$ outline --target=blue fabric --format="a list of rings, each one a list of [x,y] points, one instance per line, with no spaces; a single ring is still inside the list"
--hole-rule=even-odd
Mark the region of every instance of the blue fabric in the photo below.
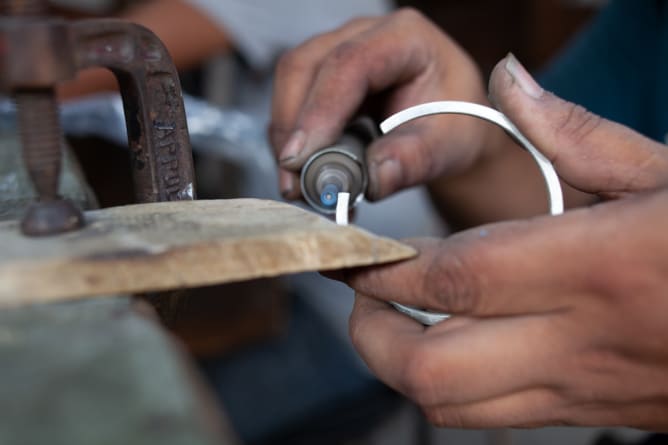
[[[624,124],[656,140],[664,142],[668,131],[668,10],[665,0],[613,0],[594,20],[591,25],[578,35],[566,50],[538,75],[539,82],[547,89],[568,100],[582,105],[599,115]]]

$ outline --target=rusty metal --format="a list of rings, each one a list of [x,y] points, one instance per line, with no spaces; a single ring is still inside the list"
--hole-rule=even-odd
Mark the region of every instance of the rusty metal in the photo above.
[[[30,206],[21,222],[21,229],[24,234],[30,236],[43,236],[56,234],[70,231],[78,229],[82,227],[84,223],[84,218],[82,213],[70,200],[64,199],[58,199],[49,201],[38,201]]]
[[[153,33],[141,26],[117,20],[88,20],[72,22],[46,17],[46,2],[41,0],[0,0],[0,10],[5,16],[0,18],[0,89],[13,95],[17,103],[25,163],[38,195],[38,200],[27,213],[22,222],[23,233],[31,236],[52,234],[75,229],[83,224],[81,212],[57,195],[61,164],[62,136],[58,119],[54,87],[59,82],[73,77],[77,70],[93,67],[109,68],[118,80],[123,100],[132,164],[136,202],[147,202],[195,199],[195,188],[192,158],[180,85],[177,72],[165,47]]]
[[[14,95],[17,107],[20,132],[26,169],[32,181],[38,196],[38,201],[30,206],[21,223],[22,233],[31,236],[39,236],[66,232],[82,227],[84,223],[83,213],[71,202],[61,198],[57,195],[62,159],[62,139],[57,111],[57,105],[53,88],[15,90]]]
[[[23,233],[30,236],[38,236],[65,232],[81,227],[84,223],[83,213],[70,202],[59,197],[57,192],[62,158],[62,134],[60,128],[54,87],[57,82],[71,77],[75,73],[72,58],[67,56],[67,30],[65,22],[40,18],[48,11],[45,0],[4,0],[2,10],[9,17],[3,17],[0,26],[0,40],[3,50],[1,68],[3,90],[11,92],[16,102],[20,132],[26,169],[35,187],[38,199],[27,211],[21,223]]]
[[[6,16],[0,18],[0,39],[3,45],[0,60],[0,84],[4,91],[8,91],[21,88],[37,88],[54,87],[57,83],[74,78],[76,71],[69,33],[69,24],[64,20],[53,18],[19,17]]]
[[[101,19],[75,22],[71,27],[76,64],[79,69],[96,66],[109,68],[116,75],[123,99],[129,146],[132,152],[132,166],[134,178],[135,195],[137,202],[150,202],[195,199],[192,157],[181,90],[178,75],[168,52],[160,40],[150,31],[138,25],[117,20]]]

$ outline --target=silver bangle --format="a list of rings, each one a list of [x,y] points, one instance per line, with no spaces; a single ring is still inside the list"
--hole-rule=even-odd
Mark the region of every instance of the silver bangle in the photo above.
[[[492,108],[477,104],[459,101],[437,101],[410,107],[391,116],[380,124],[382,133],[386,134],[402,124],[417,118],[438,114],[456,114],[472,116],[494,123],[503,129],[521,146],[528,151],[538,166],[543,176],[548,193],[549,211],[550,215],[557,215],[563,213],[564,208],[562,191],[559,179],[552,164],[517,128],[505,115]],[[440,322],[450,317],[448,314],[426,311],[400,304],[395,302],[390,302],[396,309],[425,325],[430,326]]]

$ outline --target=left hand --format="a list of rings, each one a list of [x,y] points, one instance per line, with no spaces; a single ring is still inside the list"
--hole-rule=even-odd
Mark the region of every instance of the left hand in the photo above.
[[[512,427],[567,424],[609,426],[620,425],[659,430],[668,428],[668,237],[664,223],[668,220],[668,154],[667,148],[545,92],[532,96],[523,94],[517,83],[497,67],[490,83],[494,103],[553,161],[560,177],[574,188],[608,199],[623,198],[553,217],[544,217],[478,227],[443,240],[432,239],[413,241],[420,254],[413,260],[392,265],[347,271],[343,279],[358,292],[350,326],[352,341],[373,372],[384,381],[420,404],[433,424],[456,427]],[[453,318],[428,328],[389,307],[387,300],[453,314]]]
[[[433,424],[460,428],[521,427],[549,425],[620,425],[659,430],[668,428],[668,238],[664,224],[668,219],[668,190],[614,201],[552,217],[490,225],[463,232],[444,240],[422,240],[411,242],[421,253],[413,260],[383,267],[349,271],[344,279],[358,292],[350,326],[353,343],[373,372],[381,379],[419,404]],[[427,328],[384,303],[389,300],[453,314],[453,318]]]

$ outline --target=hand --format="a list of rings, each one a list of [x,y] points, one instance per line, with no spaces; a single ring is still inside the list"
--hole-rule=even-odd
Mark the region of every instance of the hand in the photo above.
[[[574,187],[607,198],[623,198],[561,215],[485,226],[457,234],[445,240],[422,240],[412,242],[420,253],[416,259],[388,266],[348,271],[343,279],[358,292],[350,327],[353,343],[370,367],[383,381],[418,402],[435,425],[458,427],[519,427],[566,424],[607,426],[620,425],[659,430],[668,428],[668,332],[665,328],[668,309],[668,242],[662,222],[668,219],[668,149],[625,128],[600,118],[541,90],[511,58],[498,65],[490,82],[493,100],[554,163],[561,177]],[[385,304],[388,300],[454,314],[452,318],[428,329]]]
[[[312,39],[283,57],[277,67],[270,134],[281,167],[280,182],[281,191],[286,198],[295,199],[300,196],[297,172],[315,150],[335,142],[343,128],[363,105],[367,96],[372,96],[382,117],[412,105],[447,98],[487,104],[487,100],[478,70],[468,56],[449,38],[417,12],[405,9],[383,18],[356,20],[337,30]],[[367,197],[379,199],[401,188],[424,182],[448,171],[456,172],[468,169],[484,146],[485,128],[478,120],[467,118],[441,119],[437,117],[407,124],[389,136],[379,139],[368,151],[370,183]],[[443,134],[451,135],[444,146],[441,140]]]
[[[383,18],[357,20],[337,30],[313,39],[285,55],[277,67],[270,137],[280,164],[280,189],[286,198],[295,199],[300,196],[298,171],[314,151],[335,141],[345,125],[360,108],[372,104],[382,118],[410,106],[434,100],[459,100],[488,104],[478,70],[467,54],[431,23],[413,10],[405,9]],[[541,178],[531,159],[497,128],[473,118],[460,116],[434,116],[408,123],[373,143],[367,154],[370,182],[366,197],[375,200],[412,185],[428,183],[437,204],[453,226],[464,227],[510,218],[526,217],[544,212],[545,202]],[[586,135],[593,129],[610,127],[607,122],[572,104],[562,102],[540,88],[513,57],[509,56],[495,70],[489,86],[497,107],[507,114],[529,138],[556,162],[583,163],[575,175],[587,175],[586,168],[624,168],[628,156],[635,160],[647,156],[648,151],[638,150],[630,130],[617,127],[625,148],[611,166],[597,163],[599,149],[608,149]],[[566,205],[570,207],[591,203],[591,196],[569,186],[568,177],[565,186]],[[542,122],[539,133],[526,123]],[[582,145],[584,141],[589,152],[572,153]],[[604,183],[583,191],[605,190]],[[502,94],[498,94],[499,85],[509,85]]]
[[[628,128],[595,115],[578,105],[565,101],[542,89],[515,58],[510,54],[496,66],[490,78],[490,99],[552,162],[560,174],[567,208],[591,204],[594,198],[607,199],[624,196],[630,190],[635,192],[654,188],[668,184],[666,173],[667,151],[665,146],[636,133]],[[546,202],[543,180],[529,155],[515,147],[505,147],[485,159],[463,175],[439,178],[432,189],[446,216],[455,215],[454,226],[468,227],[494,221],[533,216],[545,212]]]
[[[389,266],[350,273],[346,282],[358,292],[349,328],[355,346],[375,375],[422,406],[430,421],[441,426],[479,428],[554,425],[622,425],[656,430],[668,428],[668,333],[665,322],[668,311],[668,241],[662,221],[668,220],[668,192],[664,191],[570,212],[560,217],[543,217],[530,221],[503,223],[466,231],[445,240],[424,240],[412,243],[421,253],[415,260]],[[452,318],[428,329],[382,302],[388,300],[454,314]]]

